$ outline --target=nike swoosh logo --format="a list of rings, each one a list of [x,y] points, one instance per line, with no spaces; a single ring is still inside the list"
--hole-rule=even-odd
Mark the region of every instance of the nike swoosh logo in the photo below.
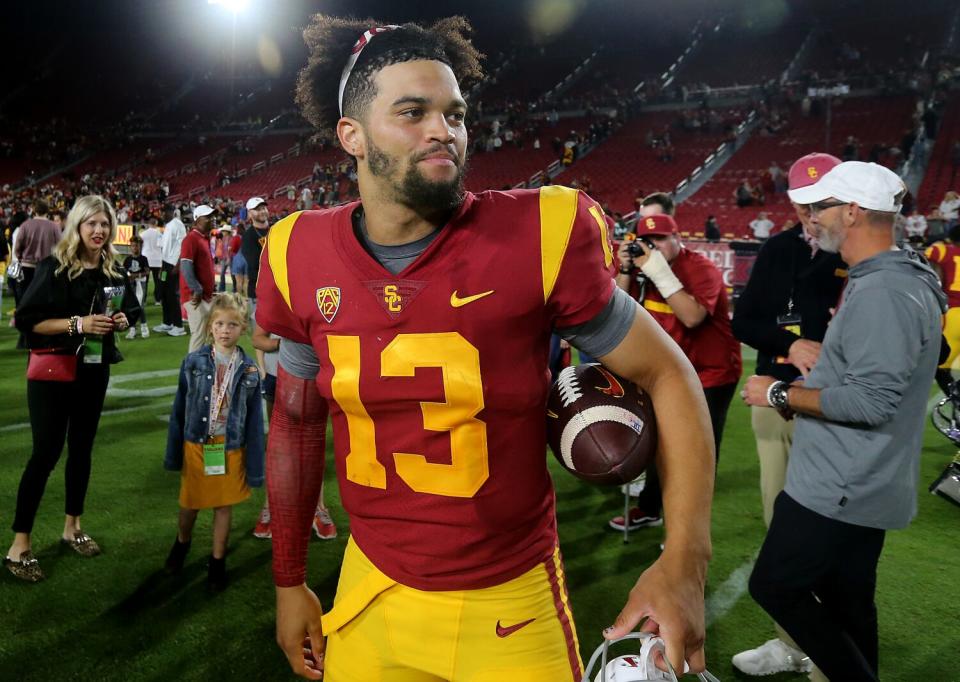
[[[502,626],[499,620],[496,625],[496,633],[499,638],[504,638],[512,634],[535,621],[537,619],[533,618],[532,619],[526,620],[511,626],[506,627]]]
[[[451,295],[450,302],[451,306],[455,308],[463,306],[487,296],[493,294],[495,290],[491,290],[477,294],[460,298],[456,289]]]

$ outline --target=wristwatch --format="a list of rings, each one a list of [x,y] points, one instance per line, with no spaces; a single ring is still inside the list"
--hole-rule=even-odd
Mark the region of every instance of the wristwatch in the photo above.
[[[789,383],[782,381],[776,381],[768,387],[766,398],[769,405],[779,410],[789,409],[789,402],[788,397]]]

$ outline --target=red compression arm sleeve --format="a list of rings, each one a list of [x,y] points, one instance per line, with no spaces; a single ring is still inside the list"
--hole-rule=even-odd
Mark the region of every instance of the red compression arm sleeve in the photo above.
[[[302,379],[287,373],[281,364],[278,369],[275,399],[267,446],[267,481],[271,523],[274,582],[279,587],[297,586],[305,582],[307,551],[312,520],[320,493],[324,473],[325,451],[325,433],[328,411],[325,400],[321,397],[313,380]]]

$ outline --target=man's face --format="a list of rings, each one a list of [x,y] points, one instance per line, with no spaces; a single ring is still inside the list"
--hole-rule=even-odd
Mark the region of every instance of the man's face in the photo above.
[[[817,210],[810,208],[810,220],[816,235],[819,248],[830,253],[839,253],[846,239],[846,231],[843,218],[843,204],[829,208]],[[826,202],[832,203],[836,200],[831,199]]]
[[[463,179],[466,163],[467,131],[464,122],[466,106],[452,70],[441,62],[421,60],[386,66],[375,75],[377,95],[369,105],[362,127],[364,134],[363,163],[389,198],[408,207],[425,210],[446,210],[459,206],[463,199]]]
[[[206,234],[210,231],[213,221],[214,214],[198,217],[195,222],[194,227],[202,233]]]
[[[267,205],[264,203],[249,211],[252,222],[258,225],[263,225],[267,223],[269,219],[269,211]]]

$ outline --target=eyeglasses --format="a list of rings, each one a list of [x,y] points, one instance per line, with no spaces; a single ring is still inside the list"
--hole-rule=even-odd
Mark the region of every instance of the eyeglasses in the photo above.
[[[844,202],[838,201],[834,202],[824,201],[808,204],[810,212],[814,215],[831,208],[850,204],[852,202]]]

